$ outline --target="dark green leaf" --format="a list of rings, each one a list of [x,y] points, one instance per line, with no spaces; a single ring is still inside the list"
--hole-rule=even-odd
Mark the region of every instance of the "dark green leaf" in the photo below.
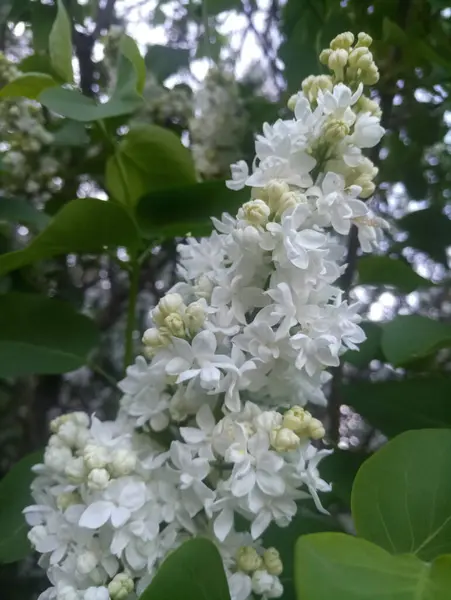
[[[232,191],[227,188],[224,181],[207,181],[186,186],[175,187],[147,194],[138,203],[137,212],[140,226],[146,233],[171,237],[184,236],[188,233],[194,236],[208,235],[211,231],[212,227],[210,216],[220,217],[223,212],[228,212],[235,216],[237,209],[249,198],[247,190]]]
[[[196,181],[195,169],[190,152],[182,144],[177,136],[170,131],[156,125],[138,124],[131,129],[121,142],[115,155],[108,161],[106,175],[106,186],[115,199],[133,204],[148,191],[169,187],[179,184],[190,184]]]
[[[451,378],[428,376],[411,378],[399,381],[369,382],[357,382],[343,386],[342,391],[343,401],[352,407],[375,427],[383,432],[386,436],[392,437],[406,430],[413,429],[451,427],[451,403],[450,398]]]
[[[346,507],[350,507],[351,501],[351,495],[353,483],[358,470],[366,459],[368,458],[369,454],[359,451],[355,451],[335,450],[334,453],[323,459],[320,465],[321,478],[332,484],[332,492],[324,495],[325,501],[330,496],[338,498]]]
[[[215,545],[209,540],[202,538],[195,538],[186,542],[179,548],[169,555],[157,572],[151,583],[141,595],[140,600],[206,600],[230,600],[229,591],[221,557]]]
[[[57,14],[49,36],[49,51],[51,62],[55,70],[65,82],[72,82],[73,78],[72,59],[72,30],[70,20],[62,0],[57,0]]]
[[[161,82],[181,69],[189,67],[190,55],[189,50],[180,48],[174,48],[169,46],[157,45],[153,45],[149,47],[145,57],[145,62],[150,72]]]
[[[125,210],[120,205],[113,203],[91,198],[84,198],[71,201],[65,205],[55,216],[44,231],[39,235],[25,249],[5,254],[0,256],[0,274],[5,273],[44,259],[63,254],[74,252],[102,252],[105,247],[114,248],[121,246],[131,248],[136,248],[140,241],[135,225]]]
[[[57,12],[56,8],[56,4],[45,4],[34,2],[31,5],[31,22],[33,37],[33,47],[36,52],[48,53],[49,38]]]
[[[441,554],[451,552],[451,450],[451,430],[426,430],[408,431],[391,441],[366,461],[359,471],[355,480],[352,495],[352,511],[358,534],[368,540],[395,554],[412,553],[429,562]]]
[[[82,123],[68,119],[66,119],[56,131],[52,132],[53,138],[53,144],[58,146],[73,147],[78,147],[87,145],[90,139],[85,127]]]
[[[62,83],[61,79],[55,71],[51,64],[49,56],[46,54],[41,53],[39,54],[34,54],[25,58],[19,63],[18,68],[21,72],[26,73],[35,73],[46,74],[53,78],[57,83]]]
[[[361,539],[338,533],[320,533],[300,538],[296,546],[295,562],[296,566],[296,588],[299,600],[447,600],[451,586],[451,557],[441,557],[431,565],[424,563],[414,556],[395,557],[377,546]]]
[[[4,86],[0,91],[0,98],[13,97],[19,97],[23,96],[32,99],[36,99],[45,90],[57,86],[57,82],[49,75],[41,73],[34,73],[30,72],[19,76]]]
[[[388,257],[389,256],[368,256],[361,258],[358,262],[358,284],[362,285],[389,286],[393,286],[398,288],[400,292],[407,294],[421,287],[426,287],[434,285],[416,273],[408,263],[402,260]]]
[[[0,482],[0,563],[10,563],[20,560],[32,552],[27,537],[28,527],[22,513],[23,509],[32,502],[31,497],[30,486],[35,476],[30,469],[42,460],[42,452],[36,452],[23,458],[13,466]]]
[[[382,349],[388,361],[396,366],[403,365],[415,359],[427,356],[434,353],[441,348],[451,346],[451,324],[440,322],[418,315],[401,315],[384,325],[383,330],[381,343]]]
[[[399,220],[397,225],[408,233],[407,245],[425,252],[432,258],[438,262],[447,265],[447,259],[446,248],[451,245],[451,220],[437,208],[433,207],[411,213]]]
[[[44,228],[48,223],[50,219],[45,213],[37,209],[28,201],[24,199],[12,198],[0,198],[0,221],[5,221],[11,223],[18,223],[34,227],[40,230]]]
[[[361,325],[367,337],[365,341],[359,346],[359,350],[348,350],[343,356],[343,360],[359,368],[365,367],[373,360],[378,359],[383,360],[383,356],[381,350],[381,342],[382,330],[380,326],[371,322],[366,322]]]
[[[12,293],[0,296],[0,377],[15,377],[21,375],[43,373],[61,373],[73,370],[86,364],[88,354],[99,342],[98,331],[90,319],[75,312],[71,305],[39,295]]]
[[[136,88],[139,93],[142,94],[144,87],[146,76],[146,69],[144,60],[140,53],[136,43],[130,36],[124,34],[121,38],[120,43],[120,51],[132,64],[136,72],[137,82]]]
[[[208,12],[208,14],[213,16],[225,11],[232,10],[238,10],[242,8],[241,0],[209,0],[206,4]]]

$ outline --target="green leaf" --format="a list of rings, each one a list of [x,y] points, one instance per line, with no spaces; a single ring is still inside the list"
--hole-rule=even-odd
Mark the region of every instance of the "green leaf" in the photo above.
[[[114,248],[119,247],[136,248],[140,242],[139,234],[134,223],[124,208],[114,203],[91,198],[84,198],[70,201],[55,216],[44,231],[39,235],[24,249],[9,253],[0,255],[0,275],[29,264],[58,255],[75,252],[83,253],[102,252],[105,247]]]
[[[378,286],[385,285],[397,287],[400,292],[407,294],[421,287],[429,287],[434,284],[417,274],[407,262],[386,256],[369,256],[359,259],[358,264],[358,284],[363,285],[373,285]]]
[[[34,207],[30,202],[24,199],[14,198],[0,198],[0,221],[5,221],[11,223],[18,223],[34,227],[40,230],[46,226],[50,220],[48,215]]]
[[[131,129],[120,143],[117,152],[107,163],[106,178],[106,185],[112,196],[121,201],[133,204],[148,191],[165,188],[178,184],[190,184],[196,182],[196,174],[192,158],[188,149],[183,146],[179,138],[172,132],[156,125],[138,124]]]
[[[403,556],[395,557],[373,544],[354,537],[338,533],[319,533],[300,538],[296,546],[295,562],[296,566],[296,588],[299,600],[447,600],[451,586],[451,556],[440,557],[431,566],[412,556]]]
[[[397,380],[378,382],[355,382],[342,387],[343,402],[351,406],[372,425],[383,432],[386,436],[392,437],[409,429],[436,428],[451,427],[451,405],[449,392],[451,388],[451,379],[437,376],[426,376],[409,378],[401,381]]]
[[[38,99],[44,106],[56,113],[76,121],[84,122],[88,122],[105,119],[130,113],[136,110],[142,104],[142,99],[138,96],[136,92],[127,96],[120,96],[119,92],[112,96],[110,100],[102,104],[98,104],[92,99],[85,96],[77,90],[72,90],[59,87],[45,90]]]
[[[57,83],[49,74],[29,72],[19,76],[15,79],[5,85],[0,91],[0,98],[15,97],[26,97],[32,99],[36,99],[45,90],[57,86]]]
[[[0,377],[14,377],[27,374],[46,373],[62,373],[76,369],[86,364],[88,354],[99,342],[98,332],[92,320],[75,312],[71,305],[39,295],[13,292],[0,296]]]
[[[207,181],[184,186],[180,186],[150,193],[140,199],[137,208],[137,214],[140,226],[148,234],[172,237],[183,237],[189,233],[194,236],[208,235],[211,231],[212,227],[210,216],[220,217],[222,212],[228,212],[233,215],[244,202],[250,198],[247,190],[233,191],[228,189],[223,181]]]
[[[190,55],[189,50],[180,48],[174,48],[169,46],[159,45],[153,45],[149,47],[145,57],[145,62],[150,72],[161,82],[181,69],[189,67],[190,59]]]
[[[146,69],[144,60],[140,53],[140,52],[136,43],[130,36],[124,34],[121,38],[119,50],[132,64],[136,72],[137,82],[136,88],[139,93],[142,94],[146,78]]]
[[[451,446],[451,430],[425,430],[405,432],[391,441],[365,462],[356,477],[352,494],[352,511],[357,531],[359,535],[393,553],[406,553],[413,554],[426,561],[431,561],[440,554],[451,552]]]
[[[56,4],[44,4],[35,2],[31,3],[29,2],[31,13],[31,22],[33,37],[33,45],[35,52],[48,53],[49,38],[57,13]]]
[[[381,345],[382,328],[378,325],[371,322],[365,322],[361,326],[367,336],[365,341],[360,345],[358,350],[348,350],[343,356],[343,360],[359,368],[365,368],[372,360],[379,359],[383,360],[383,356],[381,352],[380,343]]]
[[[62,83],[61,79],[54,69],[47,54],[38,53],[27,57],[22,60],[18,65],[18,69],[23,73],[33,73],[46,74],[53,78],[57,82]]]
[[[413,360],[433,354],[442,348],[451,346],[451,326],[449,323],[439,322],[429,318],[417,315],[401,315],[386,324],[383,328],[382,339],[381,341],[382,349],[388,361],[396,366],[405,364]]]
[[[68,119],[66,119],[56,131],[52,132],[54,145],[68,147],[78,147],[87,145],[90,139],[83,124],[79,122]]]
[[[35,452],[19,460],[0,481],[0,563],[10,563],[21,560],[31,552],[31,548],[27,538],[28,527],[21,511],[32,502],[30,487],[35,475],[31,470],[32,466],[41,462],[42,458],[42,452]]]
[[[158,570],[151,583],[141,595],[140,600],[185,600],[230,600],[229,591],[221,557],[215,545],[209,540],[202,538],[195,538],[186,542],[179,548],[170,554]]]
[[[451,245],[451,220],[436,207],[432,207],[414,212],[407,215],[398,221],[399,227],[408,232],[408,239],[404,244],[425,252],[433,259],[447,266],[448,262],[446,252],[446,248]]]
[[[57,14],[49,36],[49,50],[51,62],[56,72],[61,76],[64,81],[69,82],[73,82],[72,53],[72,32],[71,23],[69,17],[62,0],[57,0]]]

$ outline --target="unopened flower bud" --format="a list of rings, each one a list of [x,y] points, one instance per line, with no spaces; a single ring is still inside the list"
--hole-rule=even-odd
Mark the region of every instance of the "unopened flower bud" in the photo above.
[[[360,32],[358,35],[358,40],[356,44],[356,47],[367,47],[371,46],[373,40],[372,40],[371,36],[364,32]]]
[[[366,53],[358,59],[355,66],[360,69],[365,71],[366,70],[370,69],[375,63],[374,62],[373,57],[370,51]]]
[[[255,226],[264,225],[267,223],[270,213],[270,209],[267,204],[263,201],[259,199],[247,201],[239,210],[238,213],[238,218],[245,220]]]
[[[81,503],[81,498],[77,492],[63,492],[57,496],[56,500],[56,504],[59,510],[64,511],[69,507],[75,504]]]
[[[83,551],[77,558],[77,569],[81,575],[85,575],[89,574],[98,564],[98,560],[96,554],[91,551]]]
[[[368,112],[374,116],[380,118],[382,112],[378,103],[372,99],[362,95],[359,99],[357,103],[357,109],[361,112]]]
[[[82,457],[78,457],[70,460],[66,465],[65,469],[65,473],[71,483],[81,483],[85,479],[86,471],[83,458]]]
[[[161,313],[163,317],[165,317],[171,314],[180,312],[185,309],[183,299],[180,294],[176,293],[168,293],[161,299],[158,305],[158,308]]]
[[[134,590],[134,586],[133,579],[126,573],[118,573],[109,584],[108,589],[111,599],[112,600],[123,600]]]
[[[293,431],[298,435],[304,435],[308,430],[309,425],[312,420],[312,415],[301,407],[299,406],[294,406],[284,413],[283,420],[283,427],[289,429]]]
[[[361,78],[362,83],[366,85],[372,85],[376,84],[379,80],[379,72],[377,67],[374,62],[369,68],[362,73]]]
[[[77,439],[78,427],[76,423],[72,421],[68,421],[61,424],[58,430],[57,434],[60,439],[70,447],[74,447]]]
[[[327,65],[329,61],[329,59],[332,53],[332,50],[330,49],[325,49],[320,53],[319,58],[320,62],[325,65]]]
[[[310,76],[303,80],[302,85],[302,89],[304,93],[307,97],[310,102],[316,102],[320,90],[324,92],[328,90],[331,91],[333,87],[333,83],[331,77],[327,75],[320,75],[318,76]]]
[[[197,280],[194,286],[194,293],[198,298],[202,298],[206,300],[209,300],[214,287],[212,282],[210,278],[205,275],[201,275]]]
[[[191,333],[197,332],[203,325],[205,321],[205,313],[204,304],[201,302],[192,302],[187,308],[183,317],[185,322],[186,326]]]
[[[67,463],[72,460],[72,454],[70,450],[66,447],[48,446],[45,451],[44,456],[44,462],[45,466],[57,473],[64,473]]]
[[[333,50],[329,57],[328,64],[329,68],[334,71],[340,73],[346,65],[348,61],[348,52],[343,49]]]
[[[330,46],[331,50],[336,50],[342,48],[347,50],[351,47],[354,42],[354,35],[348,31],[338,35],[331,41]]]
[[[108,450],[102,446],[98,446],[94,444],[88,444],[85,448],[83,454],[83,458],[85,465],[88,470],[97,469],[105,467],[108,462],[109,458]]]
[[[169,332],[173,336],[181,338],[185,338],[185,324],[182,316],[178,313],[173,313],[164,318],[164,326]]]
[[[170,339],[170,335],[164,335],[161,329],[153,328],[149,328],[143,333],[142,341],[145,347],[144,350],[144,354],[150,358],[152,358],[156,351],[161,348],[165,346],[169,343]]]
[[[93,490],[102,490],[106,488],[110,480],[110,476],[107,470],[103,468],[96,468],[89,472],[87,483],[88,487]]]
[[[278,427],[273,429],[270,433],[270,442],[273,448],[278,452],[285,452],[295,450],[300,444],[300,439],[296,433],[291,430],[287,428],[282,427]]]
[[[315,418],[313,418],[310,423],[308,429],[310,437],[314,440],[318,440],[323,438],[325,435],[325,429],[321,421]]]
[[[287,192],[289,192],[289,188],[288,183],[277,180],[272,180],[265,186],[264,191],[266,192],[269,206],[270,206],[271,210],[275,211],[279,205],[281,196]]]
[[[350,130],[349,126],[345,122],[338,119],[332,119],[324,126],[324,137],[326,141],[332,144],[338,142],[342,140],[349,134]]]
[[[283,565],[281,560],[280,555],[276,548],[271,547],[264,551],[263,558],[264,564],[268,572],[272,575],[280,576],[283,570]]]
[[[295,107],[299,97],[298,94],[293,94],[289,99],[287,103],[287,106],[289,110],[294,111]]]
[[[363,174],[354,180],[353,184],[359,186],[361,189],[359,196],[364,199],[369,198],[374,192],[376,187],[374,182],[369,175]]]
[[[281,596],[283,592],[283,587],[277,577],[269,573],[265,570],[256,570],[252,577],[252,591],[258,595],[263,595],[267,598],[276,598]]]
[[[254,548],[250,546],[244,546],[239,549],[237,553],[236,558],[237,569],[238,569],[247,573],[251,573],[261,568],[263,563],[262,559]]]
[[[136,466],[137,459],[136,454],[132,450],[124,449],[119,449],[114,451],[110,465],[110,469],[112,473],[115,477],[119,477],[123,476],[128,475],[133,472]]]
[[[372,55],[368,48],[364,47],[357,47],[353,49],[349,55],[348,60],[350,66],[353,67],[357,67],[357,63],[361,60],[368,55],[370,55],[372,62]]]

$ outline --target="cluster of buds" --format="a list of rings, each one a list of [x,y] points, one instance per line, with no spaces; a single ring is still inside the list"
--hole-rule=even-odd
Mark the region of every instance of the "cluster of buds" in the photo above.
[[[236,557],[236,565],[237,569],[248,575],[251,579],[252,590],[255,594],[262,595],[268,598],[275,598],[281,596],[282,590],[278,577],[283,573],[283,565],[278,551],[273,547],[265,549],[261,555],[253,546],[243,546],[238,551]]]
[[[321,421],[315,418],[307,411],[299,406],[294,406],[285,413],[281,425],[273,428],[270,432],[270,443],[273,449],[279,452],[288,452],[294,450],[304,443],[309,440],[317,440],[322,439],[325,435],[325,429]]]
[[[144,350],[146,355],[152,357],[157,350],[169,344],[172,336],[183,339],[191,339],[202,327],[206,319],[205,302],[201,299],[186,306],[180,294],[176,293],[170,293],[165,296],[151,313],[152,320],[156,327],[150,328],[146,330],[143,336],[142,341],[144,345]]]
[[[369,49],[373,39],[366,33],[359,33],[357,40],[354,46],[354,35],[350,32],[345,32],[337,36],[331,41],[330,48],[323,50],[320,55],[320,61],[327,66],[334,74],[334,83],[341,81],[351,84],[357,82],[361,82],[365,85],[374,85],[379,79],[379,72],[377,66]]]

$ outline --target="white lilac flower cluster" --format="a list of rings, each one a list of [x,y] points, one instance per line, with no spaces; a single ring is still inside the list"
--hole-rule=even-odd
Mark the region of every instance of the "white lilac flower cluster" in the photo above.
[[[5,98],[0,101],[0,133],[2,144],[0,151],[2,166],[2,188],[4,194],[23,195],[39,202],[45,202],[58,187],[53,180],[61,168],[61,164],[49,150],[49,146],[53,140],[53,136],[46,127],[42,108],[34,101],[24,98],[17,99]],[[0,85],[4,85],[21,75],[16,66],[10,62],[4,54],[0,52]]]
[[[225,71],[214,68],[207,75],[202,86],[195,94],[195,113],[189,124],[191,140],[191,148],[197,171],[204,178],[212,178],[225,177],[229,170],[229,165],[242,155],[240,148],[242,146],[246,129],[246,112],[235,79]]]
[[[279,578],[283,569],[278,550],[264,547],[261,538],[269,525],[288,526],[303,499],[311,499],[322,512],[319,494],[331,488],[319,475],[318,462],[331,451],[317,448],[325,433],[322,423],[303,407],[308,403],[326,404],[323,387],[330,377],[326,368],[338,366],[342,353],[364,341],[356,306],[347,304],[337,282],[344,269],[346,235],[355,224],[363,250],[369,251],[378,239],[383,224],[358,197],[370,190],[374,169],[361,151],[377,144],[383,133],[373,101],[364,98],[360,80],[374,70],[367,36],[360,33],[356,46],[350,32],[333,40],[328,59],[334,75],[306,79],[302,91],[289,101],[295,117],[266,126],[256,142],[256,158],[250,175],[244,163],[232,166],[231,189],[249,186],[251,198],[239,209],[236,219],[225,214],[208,240],[190,240],[179,248],[181,258],[179,272],[184,281],[168,293],[151,313],[153,324],[143,337],[146,358],[139,356],[120,385],[124,394],[116,421],[105,422],[78,412],[52,421],[52,436],[32,487],[36,504],[24,510],[31,528],[29,535],[52,584],[40,600],[124,600],[135,597],[152,578],[167,554],[191,536],[204,536],[214,541],[222,555],[232,600],[245,600],[256,595],[266,599],[280,597],[284,591]],[[249,524],[246,532],[236,531],[237,515]]]

